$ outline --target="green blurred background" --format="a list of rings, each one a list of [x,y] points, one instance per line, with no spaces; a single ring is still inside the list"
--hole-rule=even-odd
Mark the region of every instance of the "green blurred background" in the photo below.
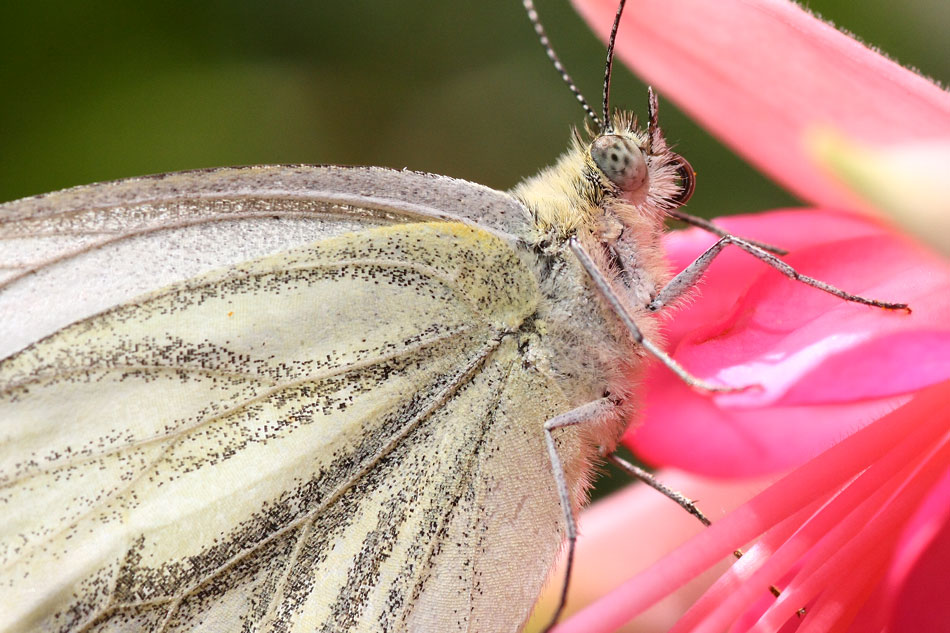
[[[0,7],[0,201],[79,184],[157,172],[221,165],[298,162],[389,165],[444,173],[504,189],[548,163],[566,146],[570,125],[583,122],[582,113],[543,55],[518,0],[470,2],[271,0],[168,0],[164,2],[7,0]],[[950,4],[944,0],[916,0],[897,4],[884,0],[843,1],[813,0],[810,7],[906,63],[942,81],[950,77],[946,40]],[[755,210],[794,202],[717,144],[667,103],[663,109],[664,129],[704,177],[690,210],[708,215]],[[565,0],[537,0],[555,46],[585,93],[598,101],[604,50]],[[615,75],[613,104],[643,111],[645,88],[624,69]]]

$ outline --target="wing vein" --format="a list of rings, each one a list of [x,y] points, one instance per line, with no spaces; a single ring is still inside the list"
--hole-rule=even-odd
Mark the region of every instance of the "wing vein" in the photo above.
[[[197,420],[170,433],[153,435],[122,446],[110,446],[99,452],[92,452],[34,469],[30,469],[12,476],[6,481],[0,479],[0,489],[13,485],[28,477],[79,464],[115,454],[130,449],[140,448],[158,441],[168,440],[172,441],[186,433],[219,420],[224,417],[263,400],[281,391],[312,382],[317,382],[399,358],[405,354],[421,351],[428,347],[453,339],[470,331],[472,327],[466,325],[437,336],[420,340],[389,354],[376,356],[337,367],[289,382],[275,384],[262,393],[245,400],[211,416]],[[53,375],[56,377],[82,373],[88,369]],[[167,366],[168,371],[186,371],[190,368]],[[114,366],[118,371],[136,366]],[[8,389],[0,390],[0,395],[7,395]],[[149,366],[141,366],[145,369],[154,369]],[[195,373],[200,373],[200,369],[195,369]],[[239,372],[233,375],[242,376]]]
[[[58,236],[70,237],[90,235],[108,235],[104,239],[64,252],[57,256],[23,268],[18,267],[22,272],[0,282],[0,289],[26,276],[37,272],[43,268],[78,256],[115,242],[143,235],[221,222],[282,217],[307,218],[323,218],[345,215],[337,212],[314,212],[271,209],[266,211],[229,213],[175,222],[164,221],[137,229],[114,233],[105,230],[85,231],[67,231],[37,235],[0,234],[0,241],[6,240]],[[442,212],[437,208],[410,203],[406,201],[365,196],[323,194],[303,196],[282,195],[278,199],[332,205],[342,208],[362,209],[364,213],[355,216],[377,213],[396,215],[392,220],[441,221],[455,221],[471,225],[467,219]],[[220,196],[203,196],[204,201],[255,200],[261,199],[266,191],[253,194]],[[162,204],[184,199],[176,197],[134,201],[131,206]],[[510,241],[514,236],[490,227],[481,228]],[[88,212],[84,207],[73,212],[60,213],[55,216],[40,216],[45,219],[49,217],[66,217]],[[95,208],[102,211],[129,207],[129,202]],[[0,226],[9,223],[27,221],[23,219],[6,221],[0,220]]]
[[[298,560],[303,549],[310,534],[316,515],[313,515],[306,521],[302,525],[300,529],[301,532],[287,561],[279,579],[275,584],[274,590],[264,616],[260,619],[261,625],[258,630],[262,630],[266,623],[271,620],[279,607],[284,591],[288,585],[292,569]]]
[[[379,451],[364,462],[349,479],[343,482],[324,499],[321,503],[282,527],[272,532],[249,548],[235,555],[225,563],[203,578],[182,589],[180,593],[175,595],[114,605],[109,606],[109,610],[139,606],[147,606],[167,603],[193,593],[208,582],[235,566],[262,547],[313,519],[326,508],[334,503],[355,483],[368,473],[374,466],[397,446],[430,415],[439,408],[460,388],[468,382],[499,345],[504,335],[497,333],[483,345],[463,368],[457,373],[452,381],[447,384],[431,398],[429,403],[407,422]],[[94,620],[102,616],[107,611],[103,610],[93,615]]]
[[[487,342],[462,369],[449,384],[445,385],[431,400],[429,404],[408,421],[377,453],[369,458],[354,474],[351,478],[343,482],[318,505],[305,514],[264,538],[251,549],[242,552],[231,559],[227,563],[191,588],[184,590],[189,593],[218,574],[236,564],[259,548],[317,516],[320,512],[334,503],[357,481],[367,474],[382,459],[387,455],[430,415],[439,408],[462,386],[467,383],[485,361],[498,346],[502,336],[496,336]]]
[[[475,301],[463,291],[456,280],[443,274],[433,267],[395,259],[364,259],[341,259],[333,261],[299,266],[283,266],[278,272],[332,270],[351,266],[375,266],[414,271],[442,283],[460,297],[476,316],[483,317],[482,312]],[[173,285],[148,296],[150,302],[184,290],[194,291],[222,283],[222,278],[216,278],[197,284],[186,283]],[[227,281],[236,281],[273,274],[275,270],[248,272],[228,276]],[[0,282],[0,291],[14,281],[36,271],[28,270],[22,275],[16,275]],[[129,304],[122,304],[99,313],[100,316],[125,308]]]
[[[442,529],[450,520],[456,510],[463,495],[466,479],[471,479],[471,475],[477,464],[489,430],[493,424],[484,424],[473,451],[464,470],[464,476],[459,477],[455,496],[451,505],[440,521],[439,530],[436,534],[440,534]],[[490,409],[490,417],[493,423],[497,413],[497,408],[501,401],[508,382],[513,365],[509,364],[505,374],[506,379],[501,382],[493,400],[494,404]],[[441,538],[431,539],[425,559],[427,569],[431,569],[432,556],[441,542]],[[424,589],[425,584],[431,578],[431,574],[424,574],[417,582],[413,590],[413,603]],[[469,592],[470,601],[474,593],[474,585],[475,579],[473,575]],[[473,560],[472,569],[476,567]],[[408,610],[405,615],[408,616]]]

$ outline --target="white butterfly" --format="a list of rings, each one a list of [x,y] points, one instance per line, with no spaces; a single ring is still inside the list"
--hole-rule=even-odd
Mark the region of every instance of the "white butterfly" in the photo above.
[[[729,236],[675,279],[667,274],[658,242],[667,213],[703,224],[675,210],[692,190],[691,170],[662,140],[653,97],[646,130],[625,114],[590,139],[578,137],[556,165],[506,193],[446,177],[376,168],[276,166],[186,172],[86,186],[0,205],[0,630],[16,631],[516,631],[522,626],[566,536],[573,546],[574,519],[599,454],[612,452],[636,403],[629,390],[648,352],[699,388],[717,388],[690,376],[652,343],[652,313],[691,287],[719,249],[731,242],[780,267],[779,261],[752,243]]]

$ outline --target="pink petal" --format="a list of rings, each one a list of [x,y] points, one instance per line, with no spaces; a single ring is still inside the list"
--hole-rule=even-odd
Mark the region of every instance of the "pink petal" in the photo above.
[[[855,433],[785,477],[759,495],[605,597],[575,615],[557,630],[599,632],[612,630],[736,548],[768,530],[761,542],[729,572],[739,580],[723,600],[703,598],[677,626],[696,631],[720,631],[740,614],[742,606],[757,598],[765,585],[801,564],[814,569],[797,585],[786,590],[769,611],[785,610],[787,616],[824,590],[854,573],[862,563],[888,551],[886,543],[895,538],[895,528],[910,515],[926,492],[933,489],[950,462],[950,446],[947,442],[946,402],[950,396],[950,381],[922,390],[909,404]],[[817,537],[819,546],[831,527],[844,520],[866,499],[865,509],[874,514],[869,530],[863,527],[840,550],[831,554],[815,549],[813,558],[801,558]],[[817,507],[813,525],[804,531],[794,528]],[[878,497],[890,497],[883,512],[875,514]],[[866,594],[864,587],[846,587],[852,596]],[[900,484],[907,472],[913,474],[908,484]],[[915,470],[913,466],[929,455],[922,468]],[[732,601],[732,596],[742,592],[742,601]],[[835,542],[825,542],[826,549],[834,549]],[[853,533],[846,525],[841,534]],[[831,503],[823,503],[834,494]]]
[[[759,214],[731,216],[717,219],[717,223],[735,235],[756,239],[794,251],[828,242],[882,234],[886,229],[856,214],[812,209],[781,209],[772,211],[765,215]],[[766,272],[766,267],[738,249],[730,248],[718,256],[710,270],[705,274],[698,294],[703,306],[701,310],[681,309],[674,311],[665,330],[667,341],[674,345],[686,334],[711,321],[725,318],[734,307],[736,297],[757,275]],[[668,232],[664,239],[664,249],[673,271],[683,270],[717,239],[704,231],[694,230]]]
[[[892,619],[887,630],[893,633],[935,633],[946,631],[950,618],[950,605],[946,593],[950,560],[950,521],[943,524],[906,579],[901,592],[897,597]]]
[[[869,221],[855,217],[818,211],[797,211],[724,219],[720,223],[735,233],[792,248],[785,260],[802,272],[866,296],[909,302],[914,313],[881,310],[843,301],[785,277],[738,249],[720,256],[710,268],[698,295],[669,319],[667,350],[689,370],[701,377],[733,385],[758,385],[747,392],[712,397],[694,392],[664,368],[654,364],[648,372],[641,426],[629,431],[625,441],[648,461],[719,476],[743,476],[784,470],[810,458],[846,434],[893,409],[919,388],[950,378],[950,268],[943,261]],[[696,231],[670,234],[668,245],[679,269],[715,239]]]
[[[887,629],[893,631],[937,631],[932,625],[950,622],[950,611],[940,609],[947,601],[934,593],[942,593],[950,566],[950,468],[943,475],[942,479],[929,493],[927,498],[906,523],[899,540],[886,577],[874,599],[868,603],[851,630],[855,631]]]
[[[831,127],[855,140],[885,144],[950,135],[950,95],[931,82],[894,63],[785,0],[639,0],[628,7],[618,34],[617,49],[620,58],[737,152],[799,197],[817,204],[842,208],[854,208],[852,195],[828,178],[813,162],[804,145],[805,134],[816,127]],[[576,7],[600,37],[607,37],[616,9],[616,0],[573,0]]]
[[[716,581],[710,589],[697,601],[686,615],[676,623],[677,630],[687,630],[709,615],[712,610],[728,602],[731,596],[744,587],[746,579],[758,572],[778,547],[793,535],[803,522],[819,508],[820,504],[814,502],[801,510],[793,514],[768,531],[731,569]],[[733,614],[737,616],[736,621],[731,628],[735,631],[743,631],[749,628],[761,617],[764,612],[775,604],[775,598],[766,588],[772,581],[771,577],[768,582],[757,587],[758,599],[751,600],[751,605],[742,612],[745,602],[741,602],[731,607]],[[795,571],[794,558],[786,555],[785,559],[791,564],[791,569]],[[785,586],[785,578],[781,578],[779,584]],[[776,566],[773,560],[772,568]]]
[[[809,558],[800,573],[786,588],[782,595],[751,631],[755,633],[767,633],[794,616],[799,606],[814,599],[829,596],[831,600],[819,601],[814,614],[837,625],[842,617],[854,617],[842,608],[841,602],[853,599],[855,595],[869,593],[874,583],[849,587],[847,600],[839,592],[855,573],[863,573],[868,580],[879,576],[905,521],[950,463],[950,445],[943,441],[931,460],[921,453],[902,464],[895,459],[884,471],[891,476],[890,481],[882,478],[881,486],[872,491],[862,490],[866,499],[849,512],[849,505],[844,505],[833,528],[817,532],[819,538],[809,552]],[[921,467],[909,477],[905,478],[919,462]],[[850,491],[853,486],[848,486],[839,498]],[[812,522],[820,524],[820,513]]]
[[[850,450],[861,451],[866,465],[873,464],[806,520],[794,520],[800,526],[790,538],[774,537],[771,530],[764,539],[770,553],[767,559],[751,573],[731,572],[741,576],[737,586],[723,597],[706,596],[672,629],[677,633],[685,631],[718,631],[735,619],[772,579],[783,577],[797,565],[795,576],[751,630],[760,633],[777,630],[800,608],[819,597],[819,610],[831,610],[831,619],[836,620],[843,615],[834,603],[821,602],[823,587],[839,587],[860,563],[872,563],[877,568],[882,567],[903,522],[943,468],[946,460],[931,460],[927,467],[928,477],[916,472],[914,485],[905,485],[906,472],[934,448],[935,438],[943,434],[944,420],[932,421],[929,428],[914,428],[918,419],[907,414],[919,408],[909,407],[889,423],[901,428],[901,440],[893,445],[877,445],[873,442],[852,441]],[[800,485],[811,486],[819,498],[827,491],[822,481],[813,479],[800,481]],[[851,592],[862,592],[864,587],[851,587]],[[941,446],[944,453],[950,452],[950,447]],[[827,458],[835,451],[830,451],[821,457]]]

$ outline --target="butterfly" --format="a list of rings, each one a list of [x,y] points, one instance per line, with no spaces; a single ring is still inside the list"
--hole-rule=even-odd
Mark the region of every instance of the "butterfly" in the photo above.
[[[645,123],[605,108],[589,134],[577,133],[558,163],[506,193],[444,176],[379,168],[293,165],[201,170],[97,184],[0,204],[0,505],[0,625],[8,630],[516,631],[522,626],[561,546],[574,547],[574,516],[583,503],[596,460],[612,451],[637,403],[630,387],[651,355],[698,389],[729,389],[694,378],[657,346],[651,314],[672,303],[700,277],[716,250],[674,277],[665,270],[659,240],[668,216],[719,229],[679,210],[693,189],[692,169],[668,147],[659,126],[653,93]],[[732,244],[779,266],[763,246],[724,234],[716,249]]]

